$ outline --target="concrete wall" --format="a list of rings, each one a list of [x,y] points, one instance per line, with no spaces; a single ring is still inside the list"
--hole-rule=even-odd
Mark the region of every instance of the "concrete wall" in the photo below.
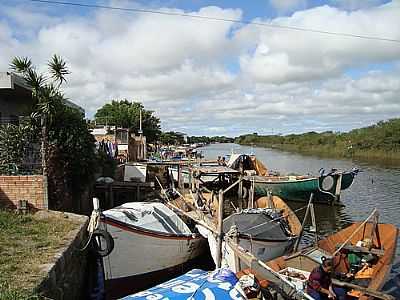
[[[48,214],[62,214],[62,216],[80,224],[77,229],[70,232],[66,238],[69,242],[54,256],[54,262],[47,264],[42,267],[46,274],[36,288],[35,292],[50,299],[62,300],[71,299],[85,299],[87,287],[87,269],[88,250],[80,251],[88,239],[87,227],[89,218],[85,216],[68,213],[63,213],[51,211],[42,211],[37,214],[43,214],[44,219]]]
[[[17,207],[19,200],[24,200],[28,201],[30,208],[41,209],[48,209],[48,204],[45,198],[44,187],[44,183],[43,176],[39,175],[30,175],[28,176],[0,176],[0,207],[6,207],[13,208]]]

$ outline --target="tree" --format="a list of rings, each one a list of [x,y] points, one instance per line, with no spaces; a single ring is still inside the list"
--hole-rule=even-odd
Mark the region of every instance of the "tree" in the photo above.
[[[169,145],[177,145],[182,144],[184,143],[184,139],[183,134],[171,131],[169,132],[164,132],[160,134],[160,140],[162,144]]]
[[[160,128],[160,119],[153,115],[153,111],[144,109],[144,106],[139,102],[130,102],[126,100],[112,100],[112,102],[106,104],[98,110],[95,115],[96,123],[101,124],[115,125],[121,127],[131,129],[137,133],[139,131],[140,115],[140,111],[142,111],[142,126],[143,132],[149,142],[155,141],[161,133]]]
[[[93,180],[93,176],[96,170],[97,158],[95,151],[94,137],[90,134],[87,125],[80,112],[65,105],[65,98],[60,89],[62,83],[66,82],[65,76],[69,73],[65,61],[55,54],[48,63],[49,70],[47,74],[38,74],[30,59],[15,57],[10,65],[12,69],[23,76],[27,83],[32,89],[32,96],[37,104],[26,127],[30,130],[13,128],[8,136],[0,133],[0,145],[6,142],[11,144],[9,148],[14,154],[22,153],[24,147],[21,143],[22,137],[24,142],[31,142],[38,143],[41,136],[42,148],[42,159],[43,175],[48,177],[49,206],[53,209],[70,210],[79,211],[79,200],[85,190]],[[18,158],[13,160],[15,164],[19,162]],[[10,159],[5,157],[8,162]],[[27,137],[35,137],[30,139]]]
[[[53,121],[57,111],[61,108],[63,97],[59,89],[62,83],[66,81],[65,77],[69,72],[63,59],[56,55],[54,55],[48,63],[50,76],[46,76],[45,74],[38,74],[33,65],[31,60],[26,57],[15,57],[11,64],[11,69],[23,76],[26,82],[32,89],[32,97],[37,101],[37,108],[32,117],[40,117],[42,134],[42,144],[41,148],[42,154],[42,171],[44,176],[47,176],[47,160],[46,156],[47,152],[48,136],[47,132],[49,124]]]

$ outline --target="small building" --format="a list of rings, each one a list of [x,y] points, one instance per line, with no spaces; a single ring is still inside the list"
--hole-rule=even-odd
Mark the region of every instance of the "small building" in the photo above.
[[[32,96],[32,89],[26,83],[24,78],[12,72],[0,72],[0,124],[9,123],[18,123],[20,117],[29,115],[32,111],[36,103]],[[84,115],[85,113],[83,108],[68,100],[64,100],[64,104],[72,108],[76,109]]]
[[[0,120],[1,124],[8,123],[18,123],[19,117],[29,115],[34,108],[35,102],[32,97],[32,89],[28,86],[23,78],[13,73],[5,72],[0,72]]]
[[[146,145],[146,137],[141,134],[137,136],[128,129],[126,128],[118,128],[115,126],[104,126],[92,129],[91,133],[95,137],[97,145],[99,149],[106,143],[111,146],[114,151],[107,151],[110,149],[105,149],[111,157],[118,159],[121,163],[142,161],[146,159],[147,154]]]

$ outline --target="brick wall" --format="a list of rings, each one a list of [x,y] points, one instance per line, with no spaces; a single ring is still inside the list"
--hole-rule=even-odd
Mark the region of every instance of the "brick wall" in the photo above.
[[[44,188],[43,181],[43,176],[39,175],[31,175],[27,176],[0,176],[0,207],[4,207],[15,208],[20,200],[28,200],[29,206],[38,209],[46,209],[49,207],[45,202]]]

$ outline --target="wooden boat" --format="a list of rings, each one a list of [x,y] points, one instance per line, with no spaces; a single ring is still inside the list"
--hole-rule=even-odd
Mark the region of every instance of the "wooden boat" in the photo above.
[[[372,299],[395,299],[390,296],[379,292],[383,286],[390,272],[394,256],[395,256],[398,233],[398,229],[392,224],[379,224],[376,222],[363,222],[355,223],[344,229],[318,242],[317,247],[310,247],[302,250],[287,257],[283,256],[267,262],[268,266],[296,285],[298,289],[305,290],[307,280],[310,273],[314,268],[321,264],[321,257],[333,257],[334,272],[338,272],[344,274],[351,272],[354,276],[351,282],[336,279],[332,280],[335,285],[345,287],[350,295],[355,299],[367,300]],[[252,271],[248,269],[238,275],[241,276]],[[258,278],[264,286],[268,283]]]
[[[137,290],[146,279],[159,277],[180,268],[186,263],[204,253],[205,247],[205,240],[191,228],[175,213],[162,203],[136,202],[132,203],[126,203],[121,206],[102,212],[100,227],[110,233],[114,241],[114,250],[107,256],[102,258],[105,270],[106,288],[107,294],[116,297]]]
[[[268,260],[287,253],[292,250],[294,243],[300,232],[301,225],[295,214],[291,210],[279,197],[259,198],[254,205],[250,205],[248,209],[241,209],[237,211],[232,211],[231,205],[240,207],[237,196],[232,197],[223,204],[221,220],[223,220],[221,230],[225,235],[232,234],[234,229],[239,244],[246,249],[250,251],[259,258],[264,260]],[[186,214],[190,214],[191,218],[200,220],[206,224],[208,228],[199,228],[200,233],[208,239],[211,252],[215,262],[217,259],[217,237],[213,234],[217,231],[218,223],[218,213],[219,201],[214,192],[197,192],[194,194],[190,193],[183,195],[169,202],[172,206],[183,210]],[[234,181],[226,176],[238,176],[238,172],[223,166],[211,167],[202,166],[195,172],[199,175],[195,178],[200,181],[202,176],[215,176],[220,179],[221,184]],[[241,269],[241,265],[237,264],[234,256],[227,246],[224,259],[229,268],[236,271]],[[257,207],[258,203],[264,203],[263,207]],[[232,191],[229,186],[226,190]]]
[[[254,256],[263,261],[267,261],[291,252],[296,241],[300,234],[301,228],[301,224],[295,214],[283,200],[276,196],[262,197],[257,200],[255,209],[246,209],[240,212],[235,213],[224,219],[223,226],[224,234],[228,234],[234,225],[237,229],[237,235],[236,240],[239,246],[255,255]],[[232,249],[226,244],[225,249],[224,258],[230,269],[236,272],[247,267],[240,262]]]
[[[349,171],[342,172],[334,170],[326,174],[322,171],[319,176],[298,175],[282,176],[274,174],[270,174],[268,170],[256,157],[243,154],[233,154],[228,162],[228,166],[237,170],[241,169],[247,175],[246,178],[249,183],[247,187],[248,189],[251,182],[254,182],[255,188],[255,194],[259,197],[267,195],[269,191],[278,196],[286,200],[295,200],[304,201],[309,199],[312,192],[314,195],[314,201],[332,202],[339,199],[341,190],[349,188],[358,172],[358,169],[353,169]]]

